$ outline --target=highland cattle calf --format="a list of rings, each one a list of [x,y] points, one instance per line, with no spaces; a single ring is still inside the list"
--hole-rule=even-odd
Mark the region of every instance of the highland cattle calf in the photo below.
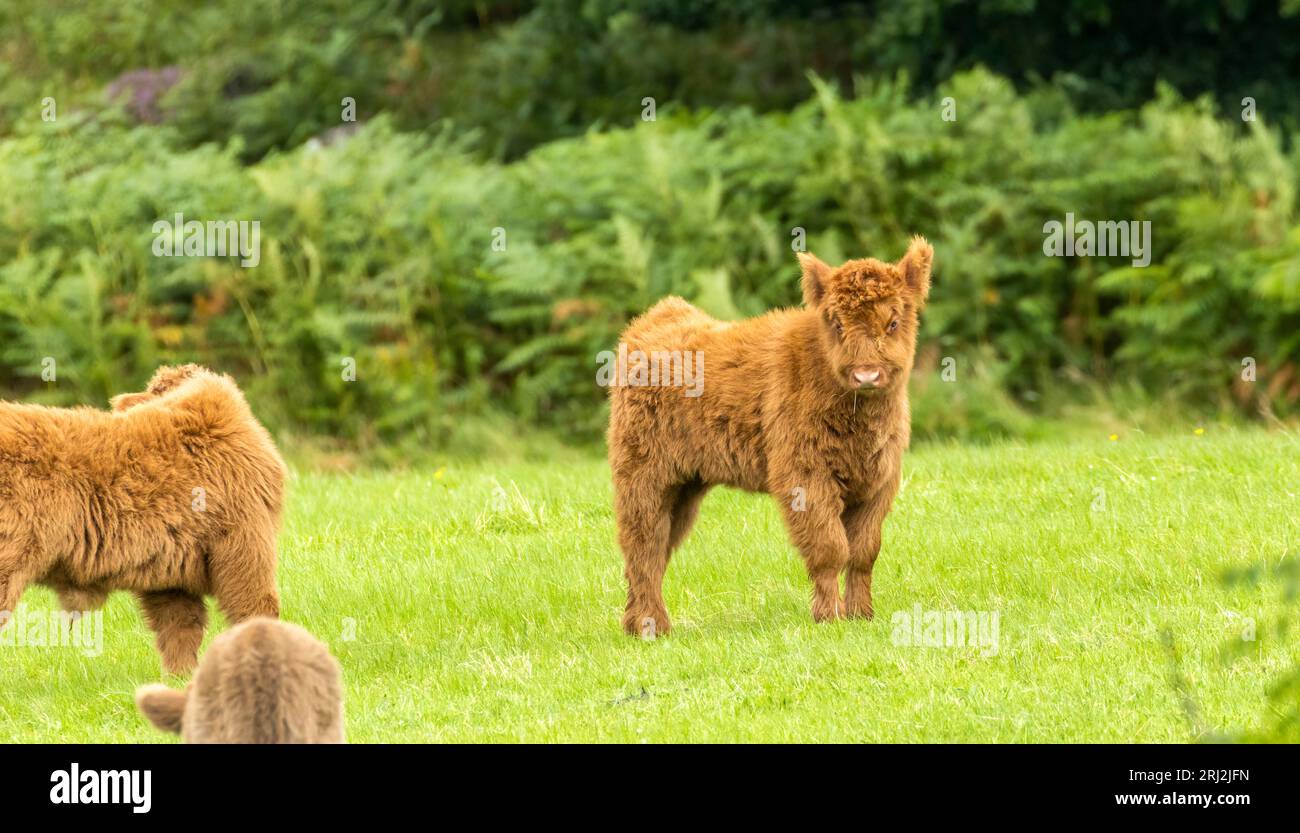
[[[649,637],[669,631],[670,622],[661,592],[669,557],[690,530],[706,492],[717,483],[772,494],[779,502],[792,542],[802,556],[812,583],[812,615],[815,620],[872,616],[871,575],[881,544],[882,525],[899,487],[901,458],[911,439],[907,386],[914,358],[920,312],[929,294],[933,249],[918,236],[897,263],[858,258],[833,268],[810,254],[800,254],[804,306],[733,323],[717,321],[678,297],[666,298],[628,325],[619,346],[633,356],[672,354],[702,356],[703,381],[693,396],[670,384],[636,384],[646,374],[633,372],[629,383],[612,385],[608,448],[615,495],[615,514],[629,591],[622,625],[627,632]]]
[[[276,549],[286,468],[269,435],[254,416],[231,378],[192,365],[159,369],[146,392],[115,397],[113,411],[0,403],[0,628],[9,621],[26,586],[39,583],[55,589],[65,610],[97,609],[111,590],[130,590],[139,598],[167,672],[184,673],[193,670],[206,625],[205,594],[214,595],[229,620],[236,623],[254,616],[277,616]]]

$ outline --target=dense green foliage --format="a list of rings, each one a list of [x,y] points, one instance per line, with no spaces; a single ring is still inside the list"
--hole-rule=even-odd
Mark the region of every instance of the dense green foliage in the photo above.
[[[747,106],[762,111],[788,109],[811,95],[809,71],[849,88],[854,78],[907,76],[925,94],[957,72],[983,65],[1025,89],[1047,81],[1072,92],[1079,106],[1092,112],[1141,106],[1163,81],[1190,99],[1208,92],[1225,112],[1238,110],[1247,95],[1276,123],[1295,124],[1300,105],[1291,93],[1300,54],[1300,3],[1295,0],[1167,0],[1151,3],[1021,0],[915,2],[911,0],[741,0],[264,0],[197,4],[170,0],[7,0],[0,15],[0,134],[36,113],[39,99],[52,95],[68,108],[101,108],[105,83],[130,69],[179,65],[186,76],[167,101],[166,116],[187,143],[238,139],[245,160],[299,143],[338,122],[339,100],[350,95],[364,116],[388,112],[403,130],[425,129],[442,119],[482,137],[482,149],[511,158],[555,138],[634,120],[646,95],[668,108]]]
[[[1050,412],[1106,386],[1197,408],[1288,414],[1300,398],[1300,222],[1296,214],[1297,161],[1286,136],[1291,105],[1278,95],[1299,45],[1294,2],[1115,4],[1090,1],[982,3],[556,0],[270,0],[253,6],[148,0],[10,0],[0,21],[0,386],[48,402],[99,401],[168,360],[197,359],[238,373],[274,425],[354,442],[401,436],[445,446],[465,417],[493,412],[594,437],[603,419],[594,363],[629,317],[666,293],[679,293],[726,317],[797,302],[791,230],[805,228],[808,248],[829,260],[862,255],[897,257],[909,233],[926,233],[938,248],[938,275],[915,387],[919,435],[983,435],[1032,431],[1023,410]],[[1069,212],[1082,219],[1152,221],[1153,265],[1133,270],[1120,258],[1044,258],[1042,225]],[[152,257],[152,224],[180,213],[197,220],[260,220],[263,263]],[[360,133],[309,141],[339,126],[344,99],[355,99]],[[1256,96],[1259,122],[1239,120],[1241,94]],[[46,357],[58,362],[57,382],[40,381]],[[952,96],[958,120],[940,118],[943,97]],[[358,361],[356,384],[343,380],[344,359]],[[655,98],[658,119],[643,122],[644,97]],[[47,96],[57,104],[57,121],[42,122]],[[940,366],[954,367],[957,383],[940,382]],[[1249,358],[1259,381],[1241,379]]]
[[[245,168],[234,147],[179,148],[169,127],[125,127],[92,116],[39,126],[0,142],[0,384],[60,402],[99,401],[164,360],[197,359],[239,373],[278,424],[355,438],[402,434],[437,442],[460,416],[499,408],[534,423],[597,431],[604,392],[595,385],[596,353],[612,347],[625,320],[665,294],[681,294],[721,317],[748,315],[798,300],[791,230],[805,228],[808,248],[830,261],[867,254],[897,258],[911,232],[925,232],[937,245],[936,285],[923,329],[918,394],[934,408],[917,408],[920,433],[958,431],[968,410],[982,433],[1011,430],[1000,390],[1030,405],[1048,392],[1089,379],[1131,382],[1203,406],[1287,409],[1300,397],[1300,220],[1296,214],[1297,161],[1259,121],[1245,130],[1169,93],[1136,113],[1077,116],[1062,95],[1019,97],[1005,81],[980,72],[960,76],[938,91],[958,101],[958,121],[943,121],[937,101],[912,98],[901,84],[879,84],[848,100],[823,85],[815,99],[786,114],[682,114],[546,146],[509,165],[479,159],[459,138],[399,132],[381,118],[339,145],[299,148]],[[152,224],[180,212],[187,218],[260,220],[263,262],[245,270],[232,258],[161,258],[151,255]],[[1127,259],[1045,257],[1043,224],[1069,212],[1081,218],[1151,220],[1152,266],[1132,269]],[[945,356],[955,359],[958,384],[943,384],[933,372]],[[58,385],[37,381],[46,355],[60,363]],[[343,357],[357,359],[357,384],[342,380]],[[1246,357],[1257,363],[1258,383],[1239,381]]]

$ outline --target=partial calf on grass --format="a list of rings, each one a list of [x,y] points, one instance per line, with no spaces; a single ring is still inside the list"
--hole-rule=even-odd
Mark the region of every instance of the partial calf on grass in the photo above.
[[[146,392],[116,397],[113,413],[90,408],[63,409],[0,402],[0,610],[13,612],[26,586],[35,583],[53,588],[68,611],[99,607],[111,590],[135,592],[154,631],[165,670],[181,674],[193,670],[206,625],[205,594],[213,594],[232,623],[256,616],[277,616],[276,547],[286,469],[269,435],[252,414],[241,392],[231,378],[192,365],[159,369]]]
[[[671,623],[661,594],[670,555],[690,531],[705,493],[717,483],[771,494],[779,501],[790,536],[802,556],[812,583],[812,615],[818,622],[845,616],[872,617],[871,575],[881,545],[882,525],[899,487],[901,457],[911,438],[907,385],[914,358],[919,316],[929,294],[933,249],[918,236],[897,263],[858,258],[833,268],[810,254],[800,254],[804,306],[734,323],[717,321],[678,297],[666,298],[631,323],[621,337],[632,357],[677,352],[703,355],[704,381],[699,395],[686,396],[680,387],[627,384],[612,385],[608,447],[614,485],[616,519],[629,590],[622,627],[630,633],[667,633]]]
[[[325,645],[300,626],[259,617],[239,625],[215,639],[186,690],[177,690],[158,684],[141,687],[136,694],[137,707],[159,729],[180,734],[185,743],[343,743],[345,739],[340,666]]]

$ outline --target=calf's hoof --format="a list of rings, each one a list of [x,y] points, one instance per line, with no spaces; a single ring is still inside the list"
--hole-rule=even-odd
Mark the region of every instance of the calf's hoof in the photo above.
[[[846,612],[843,601],[838,598],[815,598],[812,607],[812,616],[815,622],[833,621],[844,617]]]
[[[846,600],[846,615],[850,618],[857,618],[867,620],[871,620],[874,616],[874,612],[872,602],[870,598],[858,598],[848,597]]]
[[[667,613],[663,611],[648,613],[629,611],[623,617],[623,630],[630,635],[637,636],[646,641],[650,641],[669,632],[672,627]]]

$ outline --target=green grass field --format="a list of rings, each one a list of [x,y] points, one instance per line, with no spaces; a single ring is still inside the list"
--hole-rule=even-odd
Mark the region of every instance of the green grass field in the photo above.
[[[623,587],[604,461],[577,456],[563,462],[456,465],[404,473],[296,474],[281,540],[281,584],[285,618],[303,624],[329,643],[344,667],[350,741],[1186,741],[1193,735],[1171,680],[1172,658],[1160,635],[1169,631],[1202,728],[1210,732],[1255,726],[1267,713],[1266,689],[1300,654],[1297,648],[1262,637],[1234,664],[1219,655],[1247,616],[1262,622],[1282,604],[1277,587],[1224,586],[1219,577],[1228,566],[1274,563],[1300,548],[1300,440],[1294,434],[1209,428],[1203,435],[1100,437],[1064,443],[921,447],[910,453],[875,575],[876,620],[815,625],[808,614],[808,584],[770,498],[717,489],[706,500],[699,524],[670,567],[665,593],[676,630],[653,643],[627,638],[619,630]],[[131,692],[160,673],[150,637],[129,595],[115,594],[105,611],[103,655],[91,658],[72,648],[1,647],[0,741],[165,741],[135,713]],[[891,617],[917,608],[927,611],[985,611],[999,614],[998,650],[897,644]],[[53,594],[33,588],[23,598],[30,611],[54,608]]]

